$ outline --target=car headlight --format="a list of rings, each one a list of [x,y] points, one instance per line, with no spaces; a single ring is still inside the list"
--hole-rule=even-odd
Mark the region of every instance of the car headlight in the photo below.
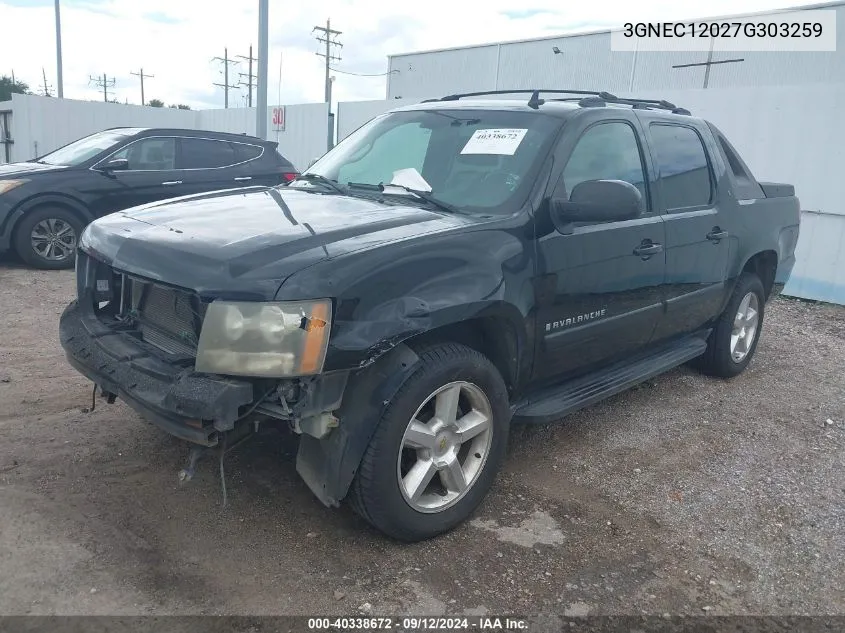
[[[25,179],[9,179],[7,180],[0,180],[0,194],[3,194],[29,181]]]
[[[312,375],[322,372],[331,326],[331,300],[321,300],[290,302],[234,302],[218,300],[209,304],[201,329],[195,367],[197,372],[268,377],[286,377]]]

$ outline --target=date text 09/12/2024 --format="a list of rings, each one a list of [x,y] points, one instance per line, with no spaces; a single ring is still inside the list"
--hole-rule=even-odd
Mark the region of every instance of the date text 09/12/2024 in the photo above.
[[[509,617],[481,616],[470,617],[459,616],[455,617],[332,617],[308,619],[308,631],[369,631],[392,630],[413,632],[418,631],[434,631],[467,630],[484,632],[493,631],[528,631],[528,624],[525,619]]]

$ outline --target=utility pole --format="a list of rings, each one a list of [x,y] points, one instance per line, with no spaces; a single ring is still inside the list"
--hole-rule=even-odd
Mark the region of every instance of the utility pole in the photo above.
[[[50,90],[51,86],[47,83],[46,76],[46,72],[42,66],[43,87],[42,88],[43,92],[43,96],[47,97],[51,97]]]
[[[61,37],[60,8],[60,0],[55,0],[55,13],[56,35],[57,74],[58,94],[58,98],[63,98],[63,73],[62,60]]]
[[[267,139],[268,108],[267,99],[268,77],[269,22],[269,0],[259,0],[258,66],[257,89],[256,120],[256,136],[261,139]]]
[[[105,72],[102,77],[89,77],[89,81],[94,83],[97,87],[103,89],[104,99],[105,102],[108,102],[108,88],[116,86],[116,78],[108,79]]]
[[[318,42],[325,43],[325,53],[317,52],[316,54],[325,58],[325,101],[331,105],[331,92],[330,65],[332,61],[340,61],[341,57],[333,55],[332,48],[334,46],[342,48],[342,44],[336,40],[336,36],[342,35],[342,32],[331,29],[329,20],[328,18],[325,27],[315,26],[312,32],[316,31],[325,36],[316,38]]]
[[[253,61],[257,61],[257,58],[252,57],[253,49],[252,45],[249,46],[249,55],[248,57],[240,55],[236,56],[242,59],[248,60],[248,74],[239,73],[240,78],[248,77],[248,81],[247,84],[243,84],[243,82],[239,85],[248,85],[248,107],[252,107],[252,92],[255,85],[252,65]]]
[[[224,84],[216,83],[212,84],[224,88],[224,107],[228,109],[228,96],[229,88],[235,88],[239,86],[235,85],[231,85],[228,83],[229,79],[229,64],[238,64],[239,62],[229,59],[228,54],[228,49],[224,47],[224,57],[214,57],[213,60],[218,61],[222,61],[224,65]]]
[[[140,76],[141,100],[141,106],[146,105],[144,90],[144,77],[150,78],[154,78],[154,75],[145,75],[143,69],[144,68],[140,68],[140,73],[130,72],[131,75]]]

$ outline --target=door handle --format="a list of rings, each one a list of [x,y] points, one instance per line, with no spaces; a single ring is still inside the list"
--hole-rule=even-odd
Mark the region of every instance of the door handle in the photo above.
[[[663,245],[658,243],[652,243],[648,242],[640,245],[633,250],[633,254],[646,259],[653,255],[663,251]]]
[[[247,181],[252,179],[252,177],[251,176],[248,176],[244,177],[235,177],[234,180],[237,181]]]
[[[182,180],[177,180],[175,181],[170,181],[162,182],[161,185],[164,186],[170,186],[175,185],[182,184]]]
[[[714,227],[714,229],[706,235],[707,239],[714,242],[718,242],[728,236],[728,232],[720,229],[719,227]]]

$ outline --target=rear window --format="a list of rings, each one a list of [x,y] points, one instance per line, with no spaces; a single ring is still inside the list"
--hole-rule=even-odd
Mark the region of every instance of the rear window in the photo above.
[[[237,162],[244,162],[255,159],[262,155],[264,149],[258,146],[238,143],[234,143],[233,146],[234,146]]]
[[[209,168],[217,168],[227,166],[239,162],[232,144],[228,142],[215,140],[183,137],[181,141],[181,156],[179,168],[184,169]]]
[[[660,178],[663,207],[667,210],[706,206],[712,201],[712,185],[709,165],[706,152],[700,136],[693,128],[663,124],[651,124],[650,130]]]

